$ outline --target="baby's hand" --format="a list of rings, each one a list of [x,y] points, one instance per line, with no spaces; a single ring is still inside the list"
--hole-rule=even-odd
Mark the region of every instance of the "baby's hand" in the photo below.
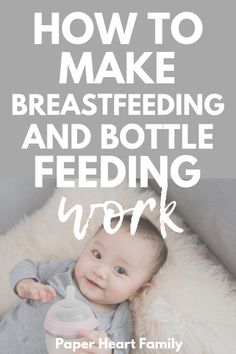
[[[56,292],[54,288],[48,285],[45,285],[36,281],[32,279],[24,279],[20,281],[19,281],[16,286],[16,291],[19,296],[25,298],[27,298],[35,300],[39,300],[43,302],[49,302],[56,296]]]
[[[83,330],[78,333],[82,338],[83,336],[83,340],[88,342],[92,342],[92,344],[90,348],[86,349],[80,349],[80,350],[75,353],[77,354],[110,354],[112,353],[112,349],[108,348],[99,348],[99,338],[102,338],[103,340],[108,337],[104,331],[100,331],[96,330],[88,331]],[[110,339],[107,340],[110,341]]]

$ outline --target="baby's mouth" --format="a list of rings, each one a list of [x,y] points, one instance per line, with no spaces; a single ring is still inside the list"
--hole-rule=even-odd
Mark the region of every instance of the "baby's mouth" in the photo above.
[[[85,278],[89,285],[90,285],[95,288],[95,287],[98,288],[99,288],[103,290],[105,289],[97,283],[90,279],[86,277],[87,278]]]

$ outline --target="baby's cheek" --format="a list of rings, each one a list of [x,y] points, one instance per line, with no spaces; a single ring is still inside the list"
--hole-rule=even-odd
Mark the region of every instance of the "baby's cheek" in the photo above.
[[[83,268],[78,265],[78,267],[76,263],[75,272],[75,278],[77,282],[79,282],[77,281],[81,278],[82,272],[83,270],[81,269]]]
[[[119,280],[119,282],[117,282],[116,286],[116,290],[115,290],[118,296],[127,297],[129,296],[130,290],[130,286],[129,282],[126,281],[122,279],[123,280]]]

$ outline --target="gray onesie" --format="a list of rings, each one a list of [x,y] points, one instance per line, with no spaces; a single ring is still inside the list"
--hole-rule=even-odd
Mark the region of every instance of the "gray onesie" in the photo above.
[[[26,260],[16,265],[10,273],[10,281],[12,289],[16,287],[17,282],[25,278],[34,278],[43,283],[48,284],[55,288],[57,295],[50,303],[41,303],[43,302],[27,299],[23,299],[21,303],[13,309],[0,317],[0,354],[48,354],[45,343],[45,335],[43,327],[44,319],[49,308],[53,303],[66,297],[66,287],[73,284],[76,288],[76,295],[82,300],[89,304],[89,301],[83,296],[73,278],[73,272],[77,261],[72,259],[64,261],[34,262]],[[113,341],[130,341],[132,337],[132,317],[130,311],[128,301],[119,304],[115,311],[103,312],[93,311],[99,322],[99,329],[104,330]],[[129,349],[123,349],[121,350],[115,349],[114,354],[125,354],[129,353]]]

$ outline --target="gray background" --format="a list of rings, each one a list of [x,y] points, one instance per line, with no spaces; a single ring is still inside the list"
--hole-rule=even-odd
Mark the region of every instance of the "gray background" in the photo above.
[[[16,2],[11,1],[1,3],[0,33],[2,37],[1,46],[1,118],[0,141],[0,174],[3,179],[18,176],[26,177],[34,175],[34,155],[41,152],[32,146],[27,152],[20,149],[30,123],[38,123],[43,132],[47,123],[55,123],[58,127],[63,123],[82,123],[88,125],[92,132],[93,138],[92,143],[88,149],[81,151],[66,151],[67,154],[99,154],[99,128],[102,122],[113,123],[120,127],[129,122],[134,122],[144,125],[145,123],[182,122],[191,124],[192,129],[199,123],[214,123],[215,130],[214,151],[183,151],[198,156],[203,178],[236,178],[235,149],[235,121],[234,94],[235,72],[234,27],[235,1],[209,1],[205,2],[187,1],[156,1],[140,2],[132,0],[128,2],[108,1],[65,2],[56,0],[35,2],[24,1]],[[88,92],[100,92],[175,93],[202,93],[206,95],[215,92],[224,96],[225,110],[221,116],[213,117],[205,115],[201,117],[192,116],[176,118],[174,114],[167,117],[128,117],[124,115],[117,117],[102,117],[98,115],[90,117],[75,117],[71,115],[64,117],[53,116],[49,117],[11,117],[11,93],[42,93],[60,93],[65,96],[69,91],[80,97]],[[135,51],[139,57],[143,51],[176,51],[175,69],[176,85],[146,85],[137,80],[136,85],[118,85],[108,79],[101,85],[87,85],[83,82],[77,86],[70,82],[66,85],[58,85],[60,62],[61,51],[71,51],[74,58],[79,57],[84,50],[94,52],[95,68],[100,63],[105,51],[114,51],[122,69],[125,70],[124,57],[126,51]],[[72,11],[82,11],[93,17],[94,12],[103,12],[107,22],[112,13],[118,11],[125,22],[128,12],[139,12],[130,46],[121,46],[116,37],[112,45],[102,47],[95,24],[94,37],[84,46],[73,46],[66,42],[61,35],[61,44],[52,46],[47,39],[42,46],[34,46],[33,41],[33,12],[44,12],[45,21],[49,21],[51,12],[60,12],[61,20]],[[175,42],[170,33],[168,22],[164,26],[164,46],[154,45],[154,23],[146,19],[146,13],[160,11],[170,12],[171,18],[183,11],[194,11],[202,20],[204,28],[202,38],[194,45],[184,46]],[[159,154],[168,154],[171,159],[182,151],[149,150],[148,144],[136,151],[137,155],[148,154],[158,166]],[[129,152],[121,148],[110,152],[125,160]],[[188,34],[191,29],[186,22],[182,29]],[[82,29],[74,23],[73,30],[78,34]],[[54,149],[53,154],[61,154],[60,149]]]

